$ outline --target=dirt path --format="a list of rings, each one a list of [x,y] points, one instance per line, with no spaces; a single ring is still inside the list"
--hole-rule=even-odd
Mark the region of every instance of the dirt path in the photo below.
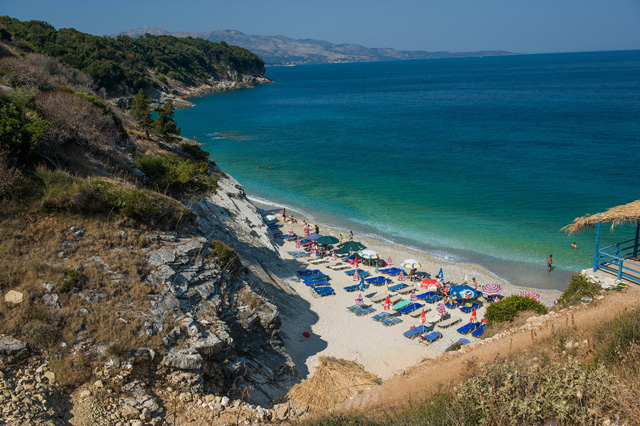
[[[466,348],[461,352],[448,353],[410,368],[404,370],[379,386],[356,396],[339,406],[336,410],[359,410],[374,411],[382,407],[386,410],[405,405],[411,401],[421,400],[431,395],[441,386],[460,380],[471,362],[488,362],[526,348],[562,329],[575,326],[578,330],[585,330],[627,311],[640,307],[640,287],[635,286],[627,290],[607,292],[603,299],[561,311],[551,316],[542,324],[530,329],[526,325],[509,333],[503,333],[496,337],[479,342],[472,346]],[[531,330],[535,332],[533,339]]]

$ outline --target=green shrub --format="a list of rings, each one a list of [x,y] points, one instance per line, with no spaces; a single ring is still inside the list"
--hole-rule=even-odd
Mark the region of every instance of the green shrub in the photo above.
[[[232,272],[236,272],[241,265],[237,254],[234,250],[223,243],[217,240],[211,241],[212,252],[216,257],[223,268],[230,270]]]
[[[84,187],[84,182],[80,179],[74,178],[64,171],[56,170],[50,170],[45,167],[38,167],[35,173],[44,185],[40,201],[40,207],[47,212],[53,212],[73,209],[76,205],[77,197]]]
[[[163,192],[165,191],[175,196],[200,194],[214,190],[217,184],[217,178],[208,175],[208,164],[204,161],[193,161],[185,159],[174,153],[169,153],[164,155],[153,157],[142,157],[137,160],[138,168],[146,174],[148,178],[148,185],[157,190]]]
[[[66,269],[65,268],[64,273],[65,279],[64,279],[60,288],[60,292],[64,293],[68,292],[72,290],[76,287],[80,287],[83,280],[83,276],[81,272],[76,270]]]
[[[113,183],[103,179],[92,179],[88,185],[95,191],[108,210],[114,210],[143,223],[153,226],[175,229],[193,224],[195,217],[183,204],[175,200],[152,191],[137,189]]]
[[[579,274],[572,274],[571,278],[567,287],[557,302],[562,305],[569,305],[579,303],[583,297],[594,298],[601,290],[600,286],[583,275]]]
[[[191,156],[197,161],[208,161],[209,159],[210,153],[202,149],[198,144],[194,143],[182,143],[178,146],[185,152]]]
[[[626,354],[633,345],[640,345],[640,309],[636,309],[623,315],[619,315],[615,319],[604,322],[599,325],[594,334],[597,348],[597,359],[602,361],[607,364],[614,364],[624,359]]]
[[[492,304],[488,306],[486,313],[486,317],[489,323],[498,323],[507,321],[511,321],[516,318],[519,312],[528,311],[534,311],[539,314],[544,314],[548,313],[548,309],[539,302],[533,299],[526,297],[514,295]]]

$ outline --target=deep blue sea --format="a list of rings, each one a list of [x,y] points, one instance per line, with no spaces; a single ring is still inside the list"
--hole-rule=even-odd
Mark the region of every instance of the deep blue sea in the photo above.
[[[562,289],[570,272],[591,266],[596,233],[588,232],[570,237],[559,230],[575,218],[639,199],[638,183],[640,175],[640,51],[624,51],[296,66],[267,68],[266,75],[274,84],[191,99],[196,106],[175,112],[184,137],[197,137],[221,168],[239,180],[250,196],[307,213],[320,223],[327,223],[360,234],[375,235],[449,260],[479,263],[515,284]],[[635,229],[625,228],[603,235],[604,245],[633,237]],[[555,270],[546,274],[546,258],[553,253]],[[579,249],[569,248],[575,240]]]

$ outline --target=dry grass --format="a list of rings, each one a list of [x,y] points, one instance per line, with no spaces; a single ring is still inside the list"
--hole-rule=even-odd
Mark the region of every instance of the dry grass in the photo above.
[[[317,412],[331,408],[347,399],[358,392],[370,387],[380,384],[380,378],[366,371],[361,365],[354,361],[349,361],[332,357],[319,357],[319,364],[314,374],[306,380],[292,388],[288,395],[299,407],[308,408],[310,412]]]
[[[640,219],[640,200],[637,200],[624,205],[613,207],[604,212],[592,215],[588,215],[574,219],[573,223],[562,228],[562,231],[566,232],[571,235],[584,229],[589,229],[596,226],[600,222],[611,224],[611,231],[616,226],[626,223],[631,222],[637,223]]]
[[[0,233],[4,236],[0,241],[0,290],[4,293],[11,289],[24,293],[24,301],[15,307],[0,301],[0,332],[26,340],[35,348],[47,352],[59,349],[59,343],[65,342],[69,347],[80,341],[86,344],[117,344],[125,348],[160,347],[160,336],[149,337],[143,331],[140,313],[149,310],[149,294],[155,290],[143,279],[148,273],[145,254],[139,251],[142,229],[127,226],[124,222],[110,222],[73,215],[41,215],[32,212],[14,216],[0,223]],[[59,309],[48,305],[41,298],[46,292],[43,283],[53,284],[55,293],[59,294]],[[63,282],[70,275],[64,271],[79,271],[81,276],[66,293],[62,291]],[[85,234],[79,241],[75,240],[71,226],[84,230]],[[71,244],[60,258],[61,247],[65,242]],[[100,256],[103,264],[89,259],[93,256]],[[126,232],[128,239],[123,238],[121,231]],[[80,293],[92,299],[87,300]]]

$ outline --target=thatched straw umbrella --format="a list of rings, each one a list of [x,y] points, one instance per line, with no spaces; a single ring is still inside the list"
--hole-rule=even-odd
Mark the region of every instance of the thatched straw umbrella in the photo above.
[[[637,200],[624,205],[614,207],[604,212],[592,215],[588,215],[574,219],[574,222],[562,228],[562,231],[567,232],[570,236],[584,229],[596,228],[597,232],[596,240],[596,244],[593,269],[594,273],[598,268],[598,263],[600,255],[599,246],[600,229],[602,223],[611,223],[611,231],[617,226],[627,223],[636,223],[636,230],[633,248],[632,257],[637,258],[640,232],[640,200]],[[618,266],[618,280],[622,277],[621,260]]]
[[[320,363],[315,372],[310,378],[293,387],[287,396],[301,408],[308,408],[309,412],[316,412],[329,409],[343,402],[361,390],[380,384],[380,378],[368,372],[357,362],[322,356],[318,358]]]
[[[596,227],[600,223],[611,223],[612,231],[615,226],[630,222],[640,224],[640,199],[627,204],[614,207],[604,212],[592,215],[588,215],[574,219],[573,223],[562,228],[562,231],[567,232],[570,236],[584,229],[588,229]]]

